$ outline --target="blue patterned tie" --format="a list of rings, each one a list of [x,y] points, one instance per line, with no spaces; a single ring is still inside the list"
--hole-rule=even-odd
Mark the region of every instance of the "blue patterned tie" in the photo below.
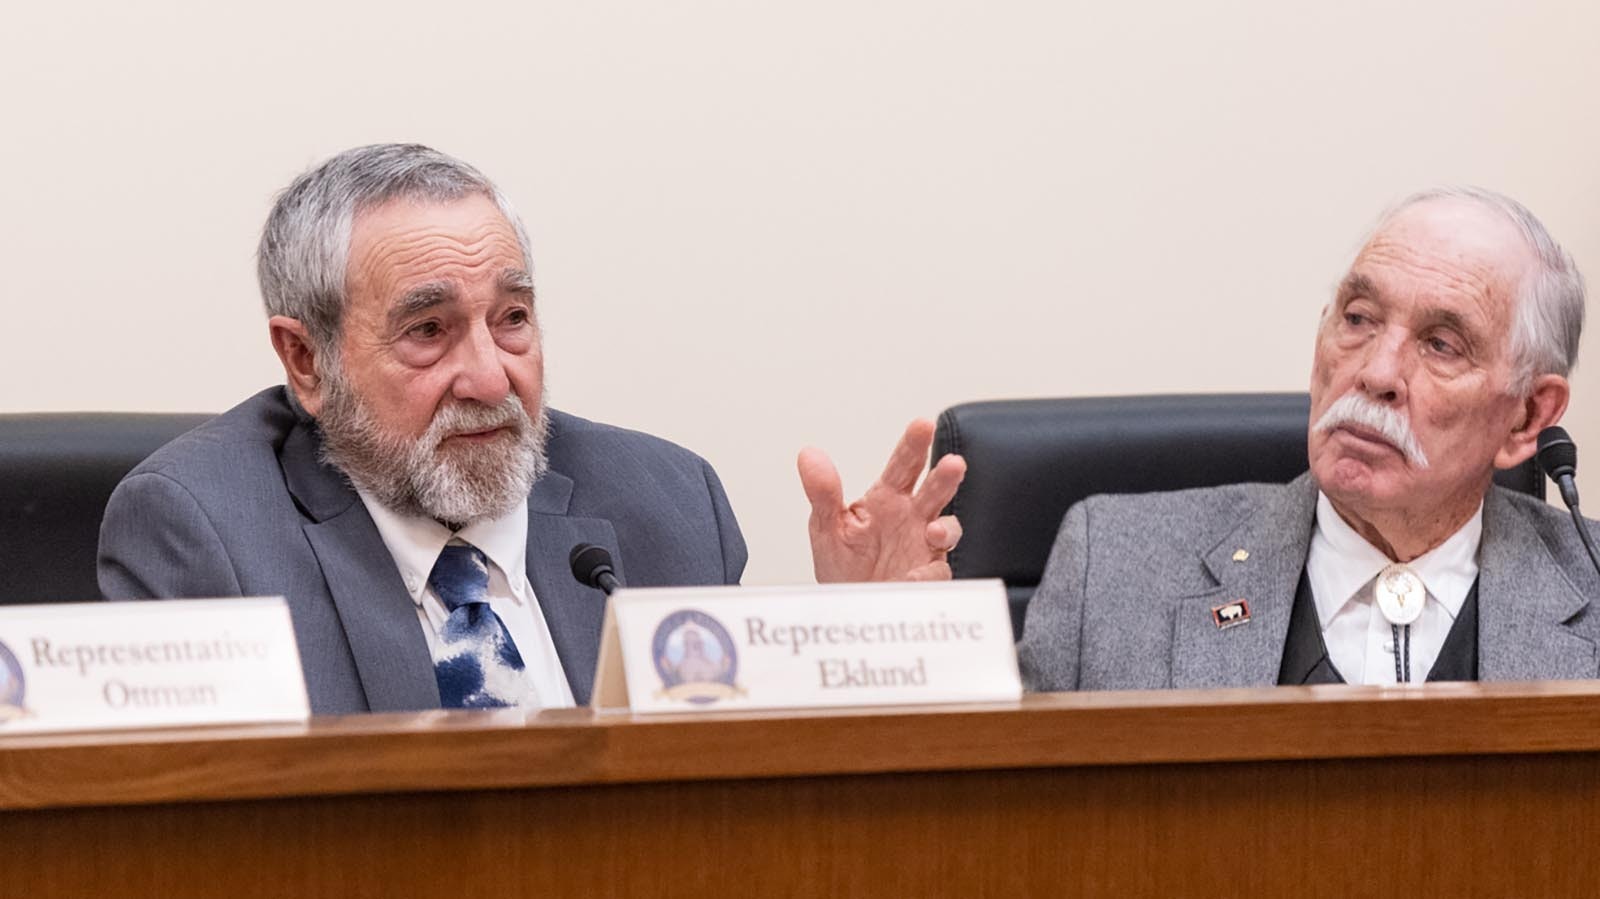
[[[435,672],[443,708],[486,708],[518,705],[528,691],[522,658],[504,624],[487,602],[488,564],[485,554],[469,544],[453,544],[444,546],[429,577],[429,584],[449,612],[435,650]]]

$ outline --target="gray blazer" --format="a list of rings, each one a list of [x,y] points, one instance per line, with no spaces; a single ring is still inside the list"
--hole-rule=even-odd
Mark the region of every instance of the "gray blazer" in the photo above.
[[[289,603],[313,711],[320,714],[438,708],[439,698],[430,652],[402,578],[364,505],[341,473],[319,461],[320,432],[293,412],[281,386],[264,391],[157,451],[120,482],[109,502],[100,534],[98,579],[107,599],[283,595]],[[537,481],[529,497],[527,573],[544,613],[574,697],[581,705],[589,700],[604,609],[604,595],[577,582],[569,570],[568,553],[580,541],[608,547],[623,583],[638,586],[737,583],[747,560],[745,545],[720,482],[704,459],[661,439],[592,422],[551,410],[550,471]]]
[[[1193,688],[1276,684],[1298,582],[1308,553],[1318,489],[1308,474],[1287,485],[1252,484],[1132,496],[1095,496],[1076,505],[1066,514],[1040,587],[1030,603],[1019,653],[1024,683],[1029,690]],[[1485,500],[1479,583],[1479,673],[1482,680],[1582,679],[1600,676],[1596,645],[1600,637],[1600,615],[1590,609],[1590,597],[1600,596],[1600,582],[1567,515],[1534,498],[1493,487]],[[1214,605],[1246,598],[1251,614],[1249,623],[1220,630],[1211,614]]]

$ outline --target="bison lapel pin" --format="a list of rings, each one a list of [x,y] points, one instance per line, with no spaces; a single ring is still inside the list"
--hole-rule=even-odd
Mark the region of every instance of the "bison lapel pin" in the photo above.
[[[1242,598],[1212,607],[1211,611],[1214,622],[1219,629],[1226,629],[1248,623],[1250,619],[1250,613],[1248,601]]]

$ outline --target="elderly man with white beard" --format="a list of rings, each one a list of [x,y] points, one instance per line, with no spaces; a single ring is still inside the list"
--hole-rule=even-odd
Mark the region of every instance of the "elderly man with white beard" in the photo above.
[[[1591,606],[1600,584],[1570,518],[1542,502],[1492,485],[1493,472],[1530,459],[1540,432],[1564,413],[1584,315],[1584,284],[1573,262],[1529,211],[1511,199],[1481,189],[1453,188],[1415,194],[1384,215],[1326,306],[1317,334],[1311,374],[1310,472],[1288,485],[1253,484],[1135,496],[1093,496],[1068,511],[1028,614],[1019,653],[1025,684],[1032,690],[1189,688],[1291,684],[1595,678],[1600,617]]]
[[[283,595],[290,607],[312,709],[317,713],[516,706],[525,709],[583,704],[590,697],[605,599],[569,572],[569,552],[582,543],[609,549],[619,577],[633,587],[737,583],[746,561],[746,548],[719,480],[704,459],[658,438],[588,421],[547,407],[528,238],[516,213],[494,184],[471,166],[423,146],[390,144],[348,150],[299,177],[278,197],[260,239],[258,270],[271,340],[287,379],[159,450],[126,477],[109,501],[101,531],[98,580],[107,599]],[[959,522],[940,514],[965,472],[960,458],[946,457],[917,485],[932,437],[931,422],[910,426],[880,480],[846,507],[838,474],[820,450],[801,453],[801,479],[812,506],[810,533],[817,578],[823,581],[949,578],[946,554],[960,537]]]

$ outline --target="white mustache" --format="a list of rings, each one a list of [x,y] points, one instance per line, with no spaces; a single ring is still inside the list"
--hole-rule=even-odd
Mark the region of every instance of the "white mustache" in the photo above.
[[[458,434],[475,433],[500,428],[510,428],[514,434],[521,434],[531,423],[517,396],[509,395],[498,406],[489,406],[475,402],[452,403],[441,408],[435,416],[421,442],[425,446],[435,448],[447,438]]]
[[[1387,442],[1399,450],[1412,465],[1419,469],[1425,469],[1430,465],[1405,415],[1376,402],[1357,392],[1346,394],[1329,407],[1315,425],[1315,431],[1326,432],[1347,425],[1353,425],[1378,433]]]

